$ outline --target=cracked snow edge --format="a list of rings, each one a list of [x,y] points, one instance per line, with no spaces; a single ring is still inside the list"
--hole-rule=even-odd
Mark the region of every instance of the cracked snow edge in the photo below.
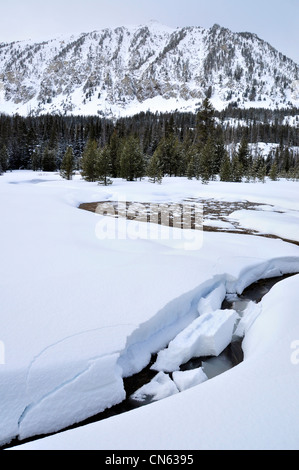
[[[77,380],[86,376],[96,363],[102,359],[114,356],[115,360],[115,372],[122,384],[123,398],[112,404],[120,403],[125,397],[123,379],[138,372],[148,365],[151,355],[166,347],[169,342],[198,316],[197,306],[200,299],[205,298],[224,285],[226,294],[241,294],[246,287],[260,279],[281,276],[285,274],[299,273],[299,257],[280,257],[265,261],[243,269],[237,279],[228,274],[216,275],[192,290],[171,301],[149,320],[139,326],[127,337],[126,344],[123,350],[114,352],[89,359],[86,367],[67,380],[62,383],[36,401],[28,404],[25,408],[18,421],[19,429],[19,438],[23,439],[31,436],[21,431],[24,421],[32,411],[48,399],[64,389],[71,384],[75,384]],[[46,348],[31,361],[28,372],[28,376],[33,364],[43,353],[55,344]],[[68,425],[78,422],[75,417]],[[225,293],[218,307],[224,299]],[[54,344],[62,343],[62,340]],[[102,411],[108,407],[104,407]]]

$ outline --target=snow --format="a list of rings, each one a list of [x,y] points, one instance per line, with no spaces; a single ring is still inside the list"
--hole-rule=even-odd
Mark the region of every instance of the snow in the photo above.
[[[167,349],[160,351],[156,361],[151,369],[170,372],[180,369],[178,367],[194,357],[211,356],[218,356],[230,343],[232,339],[232,334],[236,319],[236,312],[232,310],[217,310],[213,312],[204,314],[199,317],[190,324],[171,341]]]
[[[275,109],[298,105],[298,73],[296,64],[288,59],[283,61],[281,55],[267,44],[252,37],[246,40],[237,33],[233,33],[226,29],[217,32],[199,27],[172,28],[153,21],[140,26],[132,25],[73,35],[65,35],[35,44],[30,40],[4,45],[0,52],[0,87],[1,112],[26,116],[34,112],[38,115],[48,113],[74,115],[97,115],[116,118],[148,111],[169,112],[177,110],[195,112],[209,85],[214,89],[210,100],[216,109],[223,109],[229,104],[237,101],[243,107],[265,107]],[[246,58],[246,50],[248,55],[252,51],[251,59],[255,65],[251,74],[244,74],[237,80],[232,73],[228,74],[227,67],[245,70],[249,67]],[[255,101],[249,101],[244,95],[244,91],[256,81],[257,96]],[[215,56],[216,70],[206,71],[206,61],[215,48],[219,50]],[[221,58],[232,46],[235,50],[233,64]],[[283,90],[274,82],[277,75],[283,81],[290,81]],[[17,60],[18,74],[10,65]],[[96,77],[91,87],[86,89],[91,77]],[[291,116],[288,121],[292,125],[296,125],[295,119]],[[30,61],[23,60],[30,54]]]
[[[260,233],[271,234],[276,235],[282,238],[299,241],[299,213],[294,211],[288,211],[287,213],[271,212],[267,211],[267,213],[248,210],[234,211],[230,216],[230,219],[236,220],[240,226],[250,229],[256,230]]]
[[[123,379],[146,366],[152,354],[166,349],[169,344],[206,316],[211,320],[212,331],[221,333],[216,343],[221,343],[224,335],[218,311],[224,295],[239,293],[256,279],[299,272],[299,247],[279,240],[241,234],[203,232],[197,249],[187,250],[182,240],[139,237],[97,237],[98,224],[106,220],[105,216],[77,209],[80,203],[121,200],[147,202],[180,202],[188,198],[214,198],[218,200],[247,200],[281,208],[286,215],[298,212],[298,183],[281,180],[264,184],[232,184],[215,181],[208,185],[182,178],[165,178],[160,186],[145,181],[130,183],[118,179],[108,188],[84,181],[77,175],[73,181],[62,180],[58,174],[17,171],[0,176],[1,252],[0,284],[1,300],[1,329],[0,336],[2,355],[0,362],[0,441],[3,445],[16,436],[23,438],[59,430],[123,401],[124,393]],[[157,396],[170,386],[178,388],[193,387],[146,406],[100,422],[25,444],[15,448],[82,448],[107,449],[186,448],[295,447],[299,429],[296,417],[296,395],[298,387],[298,372],[290,358],[298,327],[298,275],[275,286],[263,300],[260,310],[253,318],[244,314],[246,336],[244,362],[223,374],[196,385],[197,378],[186,375],[163,381]],[[142,222],[126,220],[126,226],[135,226],[135,233],[141,233]],[[277,222],[283,227],[287,220],[277,212]],[[231,313],[224,313],[228,325]],[[261,210],[263,215],[273,212]]]
[[[223,283],[219,283],[219,286],[217,287],[212,291],[205,297],[201,297],[201,298],[198,303],[197,310],[199,315],[212,312],[218,309],[221,305],[223,300],[224,300],[226,292],[225,286]]]
[[[106,420],[27,444],[14,449],[48,450],[55,449],[70,449],[139,450],[257,450],[298,450],[298,364],[291,360],[294,352],[291,346],[298,335],[298,316],[297,307],[299,299],[298,288],[299,275],[282,282],[273,288],[262,301],[262,312],[249,331],[244,346],[246,359],[239,366],[199,385],[152,404]]]
[[[181,392],[188,389],[200,384],[208,380],[208,378],[201,367],[196,369],[183,371],[177,371],[173,372],[173,380],[175,383],[179,391]]]
[[[161,371],[147,384],[146,384],[136,391],[131,397],[134,400],[142,402],[148,397],[153,401],[161,400],[179,392],[179,391],[175,383],[168,375]]]
[[[259,315],[261,311],[261,309],[260,304],[256,304],[255,302],[249,302],[249,303],[246,309],[242,312],[242,316],[234,332],[234,337],[237,338],[243,338],[247,333],[251,326]]]

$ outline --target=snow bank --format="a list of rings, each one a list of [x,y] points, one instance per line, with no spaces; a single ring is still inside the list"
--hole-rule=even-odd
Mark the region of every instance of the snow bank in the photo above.
[[[298,340],[299,322],[298,312],[299,296],[298,284],[299,276],[295,276],[275,285],[262,301],[260,314],[247,333],[244,343],[245,358],[243,363],[229,371],[199,385],[148,406],[96,423],[23,445],[14,449],[32,449],[39,450],[68,449],[141,450],[185,450],[189,449],[208,450],[298,450],[299,423],[298,418],[298,390],[299,384],[298,363],[295,359],[294,340]]]
[[[226,290],[225,283],[223,282],[218,286],[210,293],[205,297],[203,297],[199,300],[197,309],[200,316],[204,313],[212,312],[219,308],[220,308],[221,305],[224,299],[226,294]]]
[[[238,210],[229,215],[229,219],[236,221],[244,228],[255,230],[264,234],[272,234],[286,239],[299,241],[299,232],[298,228],[299,224],[299,213],[296,211],[288,211],[288,213],[271,212],[267,211],[245,210]]]
[[[21,440],[34,435],[54,432],[77,422],[83,421],[86,417],[94,415],[124,400],[125,394],[120,368],[116,364],[118,355],[103,357],[89,361],[88,367],[68,381],[60,383],[58,387],[50,392],[39,400],[26,407],[19,420],[19,436]],[[66,362],[65,367],[69,365]]]
[[[268,261],[264,262],[257,262],[241,270],[237,279],[231,279],[227,281],[226,286],[227,292],[241,294],[245,288],[260,279],[267,279],[273,277],[278,277],[286,274],[299,273],[298,258],[296,257],[282,257],[278,258],[274,257]]]
[[[256,303],[251,301],[250,303],[249,301],[248,307],[242,312],[242,316],[234,332],[233,338],[243,338],[246,334],[249,329],[261,312],[261,308],[260,304],[256,304]]]

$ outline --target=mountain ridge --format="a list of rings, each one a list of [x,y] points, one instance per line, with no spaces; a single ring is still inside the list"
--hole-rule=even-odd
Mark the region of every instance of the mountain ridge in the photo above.
[[[9,114],[33,115],[52,114],[98,115],[108,117],[116,117],[135,114],[141,111],[193,111],[207,95],[217,110],[235,102],[240,107],[252,107],[279,108],[299,105],[299,65],[278,51],[255,34],[247,32],[235,33],[217,24],[208,29],[197,26],[171,28],[154,21],[140,26],[123,26],[73,35],[60,36],[55,39],[39,42],[21,41],[0,45],[0,111]]]

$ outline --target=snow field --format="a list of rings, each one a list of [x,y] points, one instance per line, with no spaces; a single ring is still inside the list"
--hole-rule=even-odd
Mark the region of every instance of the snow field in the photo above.
[[[184,250],[182,246],[159,240],[97,239],[96,226],[103,216],[78,210],[79,203],[106,200],[117,200],[118,194],[126,194],[129,201],[180,201],[190,197],[205,197],[213,190],[216,197],[240,200],[246,197],[270,204],[279,204],[286,212],[298,206],[292,194],[299,184],[277,182],[278,186],[269,185],[231,185],[214,182],[207,186],[181,178],[167,179],[158,187],[145,181],[129,184],[118,180],[108,189],[76,179],[69,182],[61,180],[58,175],[27,172],[12,172],[0,177],[1,240],[4,246],[0,274],[1,308],[1,340],[5,348],[5,364],[0,364],[0,441],[3,445],[16,436],[25,437],[56,431],[120,402],[124,396],[123,378],[139,371],[148,364],[151,355],[163,349],[193,322],[218,310],[226,293],[241,293],[245,287],[260,278],[299,271],[298,247],[281,241],[245,235],[205,232],[200,250]],[[238,368],[160,402],[150,405],[151,411],[139,409],[117,418],[117,430],[111,420],[98,424],[96,437],[85,428],[78,431],[81,437],[64,440],[65,433],[56,436],[54,447],[92,446],[106,448],[110,446],[130,447],[134,440],[132,434],[137,422],[143,429],[135,445],[145,446],[172,446],[184,448],[187,442],[178,429],[180,425],[168,408],[176,397],[186,425],[192,429],[194,418],[188,406],[193,389],[214,410],[211,398],[219,397],[219,384],[229,389],[236,387],[240,380]],[[288,285],[287,326],[284,318],[272,326],[278,336],[282,325],[294,341],[296,293],[295,282]],[[245,362],[241,365],[250,388],[242,390],[244,400],[263,413],[258,393],[253,393],[258,372],[255,365]],[[213,410],[213,424],[229,430],[232,415],[243,416],[243,409],[228,407],[227,413],[220,412],[220,399],[217,416]],[[161,431],[161,442],[149,437],[140,420],[153,431],[151,415]],[[265,350],[260,346],[253,352],[248,339],[247,349],[252,355],[265,353],[267,346],[276,358],[270,336],[266,335]],[[155,410],[162,416],[167,411],[173,434],[166,436]],[[296,369],[291,367],[287,387],[291,395],[297,386]],[[199,447],[212,446],[213,442],[200,433],[191,443]],[[199,406],[208,435],[213,435],[210,416]],[[232,440],[222,440],[218,432],[216,443],[238,445],[241,438],[233,435]],[[257,427],[245,432],[249,444],[256,444]],[[289,419],[294,415],[294,400],[286,402],[285,416]],[[282,381],[282,374],[273,361],[270,373]],[[263,309],[246,330],[246,336],[250,334],[262,315]],[[298,432],[293,420],[287,435],[290,443],[294,442],[292,432]],[[271,435],[270,443],[284,442],[281,432]],[[185,386],[173,381],[177,389],[197,382],[184,376]],[[263,328],[267,328],[267,321],[256,334],[263,344]],[[271,396],[271,403],[281,409],[281,402]],[[124,428],[132,418],[129,432],[125,433]],[[31,446],[46,445],[43,441],[35,441]],[[275,416],[277,425],[284,421]],[[265,417],[271,412],[267,407]],[[268,388],[265,378],[265,394]]]

